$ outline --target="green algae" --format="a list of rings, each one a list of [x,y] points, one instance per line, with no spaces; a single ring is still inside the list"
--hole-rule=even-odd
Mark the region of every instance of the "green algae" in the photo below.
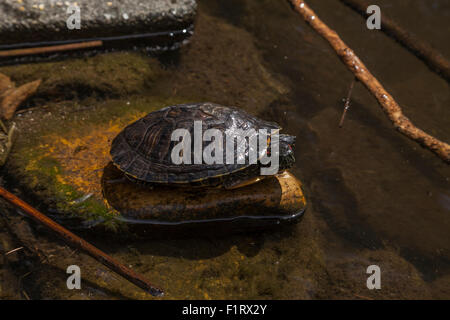
[[[101,200],[91,197],[83,201],[78,201],[86,196],[72,185],[61,182],[61,175],[63,172],[60,162],[56,159],[45,155],[46,154],[36,149],[29,151],[28,158],[23,158],[18,163],[22,163],[25,167],[25,173],[20,176],[21,183],[27,189],[35,193],[36,198],[42,199],[42,203],[47,203],[52,209],[60,214],[61,218],[68,217],[73,217],[80,218],[87,221],[102,221],[108,230],[117,231],[119,227],[120,223],[115,219],[116,213],[105,205]]]

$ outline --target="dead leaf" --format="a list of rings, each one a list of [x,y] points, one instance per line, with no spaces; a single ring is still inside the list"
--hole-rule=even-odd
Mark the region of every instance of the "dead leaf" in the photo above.
[[[35,93],[37,89],[41,83],[41,79],[25,84],[17,88],[12,88],[7,90],[1,95],[0,112],[1,117],[7,120],[11,119],[14,115],[16,110],[20,105],[22,103],[28,98]]]

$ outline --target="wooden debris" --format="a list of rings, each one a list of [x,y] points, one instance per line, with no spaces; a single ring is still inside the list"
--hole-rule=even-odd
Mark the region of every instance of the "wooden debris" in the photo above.
[[[351,48],[346,45],[335,31],[329,28],[325,23],[320,20],[315,12],[302,0],[289,0],[293,5],[295,10],[302,16],[304,20],[314,28],[322,37],[326,39],[346,66],[355,76],[371,93],[376,98],[382,109],[391,121],[396,129],[403,134],[417,143],[433,152],[445,162],[450,164],[450,145],[437,139],[418,128],[404,115],[401,108],[390,94],[384,88],[378,80],[372,75],[368,69],[356,55]]]
[[[150,284],[144,277],[136,273],[132,270],[113,258],[92,245],[83,239],[77,236],[54,221],[2,187],[0,187],[0,196],[15,206],[21,209],[25,213],[36,221],[42,224],[51,230],[69,244],[75,248],[80,249],[113,271],[147,292],[155,296],[161,296],[164,294],[163,290]]]
[[[5,257],[6,256],[13,253],[23,249],[23,247],[18,247],[18,248],[11,250],[5,253]]]
[[[26,299],[27,300],[31,300],[29,296],[28,295],[24,289],[22,292],[22,293]]]
[[[103,45],[103,41],[86,41],[82,42],[60,45],[46,46],[40,47],[26,48],[22,49],[4,50],[0,51],[0,57],[10,57],[30,55],[34,55],[46,53],[60,52],[64,51],[77,50],[96,47],[99,47]]]

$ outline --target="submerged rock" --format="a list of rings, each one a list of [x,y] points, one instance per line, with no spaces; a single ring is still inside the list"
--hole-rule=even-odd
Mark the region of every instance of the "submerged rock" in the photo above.
[[[0,50],[60,44],[66,44],[71,42],[93,40],[102,40],[105,48],[120,46],[130,47],[132,45],[145,46],[153,50],[163,50],[176,48],[191,35],[197,6],[195,0],[154,0],[150,1],[132,0],[121,0],[99,1],[79,0],[75,2],[48,0],[35,1],[31,0],[5,0],[0,3]],[[79,8],[79,25],[72,26],[74,15]]]

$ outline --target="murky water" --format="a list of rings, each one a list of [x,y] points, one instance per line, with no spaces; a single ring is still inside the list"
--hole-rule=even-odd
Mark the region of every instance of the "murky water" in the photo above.
[[[222,237],[144,240],[136,241],[124,239],[113,242],[103,236],[86,235],[92,242],[166,289],[168,298],[267,298],[280,299],[351,298],[450,298],[450,202],[449,167],[436,157],[395,131],[375,100],[360,83],[355,85],[351,105],[343,128],[337,128],[352,76],[329,47],[290,7],[287,1],[230,0],[200,1],[196,33],[190,46],[160,60],[166,67],[166,75],[145,94],[176,95],[238,106],[281,124],[285,132],[297,136],[297,161],[293,172],[304,184],[309,206],[303,221],[293,227],[272,232],[252,233]],[[381,32],[366,30],[364,19],[337,0],[310,0],[310,5],[329,26],[335,29],[399,103],[408,117],[419,127],[445,141],[450,141],[450,92],[448,83],[430,70],[417,58]],[[24,297],[23,290],[31,298],[85,298],[104,299],[151,298],[87,257],[71,250],[39,228],[31,230],[27,223],[8,218],[10,234],[2,236],[4,249],[25,244],[30,248],[39,247],[37,252],[45,252],[45,259],[25,250],[12,260],[4,261],[3,283],[9,283],[10,296]],[[418,36],[428,41],[450,58],[449,25],[450,8],[447,1],[384,1],[378,1],[382,10]],[[79,264],[85,274],[83,290],[74,292],[66,289],[64,265]],[[366,286],[366,268],[374,264],[381,267],[383,289],[370,291]],[[11,270],[16,267],[15,274],[20,283],[14,282]]]

